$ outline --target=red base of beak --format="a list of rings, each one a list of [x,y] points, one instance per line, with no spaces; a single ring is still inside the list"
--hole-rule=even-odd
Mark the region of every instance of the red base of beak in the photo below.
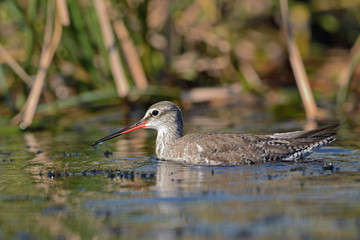
[[[103,138],[96,141],[91,145],[94,146],[98,144],[100,144],[105,141],[109,140],[116,137],[130,132],[138,129],[145,128],[148,122],[139,122],[135,124],[128,127],[124,128],[117,132]]]

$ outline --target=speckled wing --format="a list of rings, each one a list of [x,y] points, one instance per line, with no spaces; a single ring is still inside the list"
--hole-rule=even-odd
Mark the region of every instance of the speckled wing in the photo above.
[[[193,162],[200,164],[219,164],[232,165],[245,164],[262,163],[270,161],[295,161],[308,155],[318,148],[335,140],[335,133],[328,132],[339,125],[333,125],[328,127],[307,131],[300,131],[284,133],[277,133],[270,135],[256,135],[236,133],[197,134],[190,134],[183,137],[178,143],[176,147],[176,152],[181,153],[182,156],[178,156],[186,161]]]
[[[216,133],[210,134],[190,134],[183,137],[178,143],[176,147],[176,152],[183,152],[182,158],[188,162],[194,162],[199,164],[222,165],[228,165],[249,164],[261,161],[263,155],[263,151],[261,147],[261,142],[259,145],[259,138],[254,135],[227,133]],[[191,160],[186,158],[191,157]]]

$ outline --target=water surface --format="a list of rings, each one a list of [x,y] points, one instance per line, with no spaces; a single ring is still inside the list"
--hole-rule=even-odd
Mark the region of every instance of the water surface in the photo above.
[[[307,161],[296,163],[271,163],[263,165],[239,166],[234,167],[189,165],[157,160],[154,156],[155,131],[140,130],[105,143],[95,149],[90,147],[93,141],[119,129],[123,123],[117,119],[122,116],[108,114],[88,120],[78,120],[72,129],[59,132],[26,132],[16,135],[0,136],[0,239],[116,239],[121,238],[152,239],[237,239],[241,238],[272,239],[360,239],[360,156],[358,140],[359,127],[344,125],[340,128],[339,140],[308,157]],[[300,129],[302,124],[295,122],[274,123],[256,120],[258,116],[238,118],[219,112],[210,116],[199,113],[189,113],[185,120],[186,131],[215,132],[221,131],[266,132]]]

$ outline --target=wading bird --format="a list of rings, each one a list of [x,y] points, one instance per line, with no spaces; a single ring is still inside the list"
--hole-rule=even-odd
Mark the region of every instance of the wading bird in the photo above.
[[[296,161],[307,156],[324,145],[328,144],[335,140],[335,132],[330,131],[338,126],[338,124],[316,129],[304,131],[298,131],[265,135],[257,135],[238,133],[198,133],[183,135],[183,127],[182,114],[180,108],[172,102],[166,101],[162,101],[151,106],[147,111],[145,115],[140,121],[117,132],[98,140],[92,144],[94,146],[103,142],[121,135],[138,129],[145,128],[153,129],[157,130],[156,149],[156,154],[158,159],[171,160],[197,164],[220,165],[233,165],[263,163],[274,161]]]

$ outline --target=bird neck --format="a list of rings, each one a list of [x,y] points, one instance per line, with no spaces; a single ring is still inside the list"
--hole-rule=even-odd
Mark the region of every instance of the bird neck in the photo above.
[[[183,135],[183,128],[182,123],[178,125],[171,128],[165,128],[167,127],[159,128],[158,130],[156,142],[156,153],[158,158],[163,159],[171,159],[172,157],[171,150],[172,148],[176,143]]]

